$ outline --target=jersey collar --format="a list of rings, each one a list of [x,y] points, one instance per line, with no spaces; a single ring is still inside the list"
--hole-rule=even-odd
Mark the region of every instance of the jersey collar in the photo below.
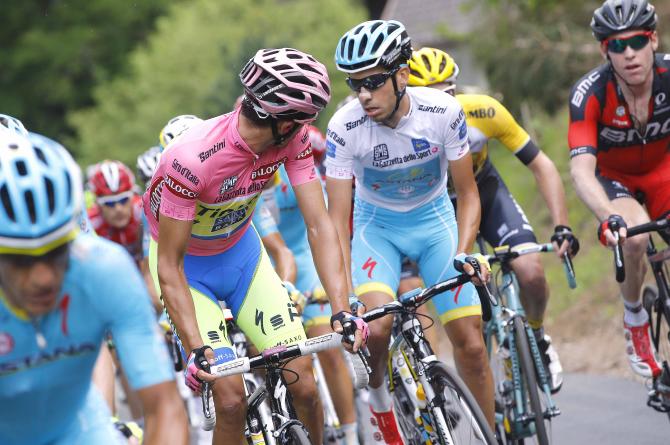
[[[256,159],[260,157],[255,153],[254,153],[248,145],[243,139],[239,133],[238,127],[239,123],[239,115],[242,108],[238,108],[233,115],[233,120],[232,124],[230,128],[230,132],[229,136],[232,141],[234,149],[235,149],[242,153],[248,154],[252,156]]]

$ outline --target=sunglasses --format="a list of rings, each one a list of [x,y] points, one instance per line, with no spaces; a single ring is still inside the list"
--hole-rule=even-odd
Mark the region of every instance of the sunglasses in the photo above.
[[[639,50],[645,47],[649,43],[652,32],[647,31],[624,38],[608,39],[604,40],[608,51],[617,54],[623,53],[629,45],[634,50]]]
[[[4,255],[0,256],[0,261],[7,262],[13,266],[19,268],[28,268],[33,266],[38,263],[42,262],[54,265],[62,265],[66,264],[69,258],[70,248],[70,243],[67,243],[39,256],[12,254]]]
[[[133,192],[126,192],[121,194],[102,197],[97,199],[97,203],[100,205],[103,205],[109,208],[113,208],[117,205],[126,205],[132,196]]]
[[[348,77],[346,81],[351,90],[359,94],[364,87],[367,91],[373,91],[382,87],[386,82],[390,78],[398,72],[399,68],[396,68],[391,71],[373,74],[361,79],[355,79]]]

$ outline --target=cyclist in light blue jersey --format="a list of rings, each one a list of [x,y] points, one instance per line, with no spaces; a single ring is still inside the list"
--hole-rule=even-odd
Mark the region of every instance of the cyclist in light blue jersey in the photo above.
[[[167,350],[154,322],[146,288],[132,260],[120,246],[95,237],[80,234],[78,218],[82,203],[81,172],[67,152],[57,144],[41,144],[23,135],[0,132],[0,302],[0,443],[4,445],[19,444],[124,444],[125,440],[110,421],[110,413],[99,392],[91,383],[91,374],[102,342],[107,332],[111,332],[123,366],[133,388],[137,390],[143,406],[146,424],[144,444],[187,443],[186,418],[171,373]]]
[[[400,279],[401,258],[405,256],[417,262],[424,282],[430,286],[455,275],[454,260],[462,261],[471,250],[479,226],[481,209],[473,171],[464,111],[456,99],[433,89],[419,87],[407,89],[409,73],[408,62],[412,53],[410,38],[401,22],[377,20],[360,24],[348,31],[339,41],[335,56],[338,69],[348,75],[347,82],[358,98],[339,109],[328,123],[326,169],[329,212],[335,223],[346,259],[350,259],[352,283],[359,298],[370,308],[387,303],[395,297]],[[473,285],[469,283],[454,291],[445,293],[434,300],[454,349],[454,356],[458,370],[492,426],[494,421],[493,383],[483,339],[480,301]],[[369,344],[371,359],[370,397],[371,407],[386,443],[402,444],[391,407],[392,401],[384,383],[389,341],[393,319],[386,317],[374,322]],[[447,195],[446,185],[449,174],[454,181],[458,203],[457,214]],[[356,185],[352,242],[349,246],[349,219],[354,176]]]
[[[266,223],[266,231],[273,228],[272,223],[275,223],[274,229],[278,231],[295,258],[297,273],[294,286],[303,294],[316,300],[305,306],[302,314],[303,322],[308,338],[324,334],[330,331],[330,320],[332,313],[326,293],[320,283],[309,246],[306,227],[294,192],[285,169],[281,167],[278,172],[278,183],[269,191],[273,196],[274,211],[270,210],[265,202]],[[341,371],[347,367],[341,352],[337,348],[318,353],[320,362],[328,365],[322,367],[347,443],[357,443],[357,430],[352,383],[349,374]],[[272,214],[276,214],[276,220],[272,218]]]

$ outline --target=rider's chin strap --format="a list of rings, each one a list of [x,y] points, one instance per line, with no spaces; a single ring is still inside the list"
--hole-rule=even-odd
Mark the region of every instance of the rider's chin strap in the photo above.
[[[270,120],[273,137],[273,145],[278,146],[284,143],[288,139],[293,136],[294,132],[290,130],[287,134],[283,135],[280,134],[278,128],[277,119],[273,117],[270,117],[271,121]]]
[[[396,99],[395,107],[389,116],[384,120],[387,122],[391,120],[399,108],[401,100],[406,93],[406,87],[400,91],[398,88],[397,81],[394,74],[391,78],[394,89],[394,92]]]

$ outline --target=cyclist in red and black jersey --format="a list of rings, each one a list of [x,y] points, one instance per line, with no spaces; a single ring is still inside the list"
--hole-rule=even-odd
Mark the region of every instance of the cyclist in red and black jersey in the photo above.
[[[670,209],[670,55],[656,53],[658,42],[656,30],[657,17],[653,6],[645,0],[607,0],[594,13],[591,26],[594,35],[600,43],[600,49],[607,62],[580,79],[573,88],[570,99],[570,116],[569,139],[572,178],[578,195],[600,221],[599,236],[602,243],[611,246],[623,244],[627,280],[620,286],[624,304],[624,324],[629,362],[636,373],[648,377],[659,375],[660,369],[650,344],[648,315],[640,303],[640,291],[646,270],[644,257],[648,238],[641,236],[626,240],[626,225],[637,225],[658,217]],[[646,210],[635,200],[638,195],[643,196]]]
[[[142,209],[142,201],[137,192],[134,175],[128,167],[119,161],[112,161],[106,160],[93,166],[88,176],[88,188],[96,196],[95,204],[87,210],[89,218],[96,233],[100,236],[120,244],[126,249],[136,262],[144,278],[155,308],[158,313],[162,311],[148,267],[148,261],[143,252]]]

